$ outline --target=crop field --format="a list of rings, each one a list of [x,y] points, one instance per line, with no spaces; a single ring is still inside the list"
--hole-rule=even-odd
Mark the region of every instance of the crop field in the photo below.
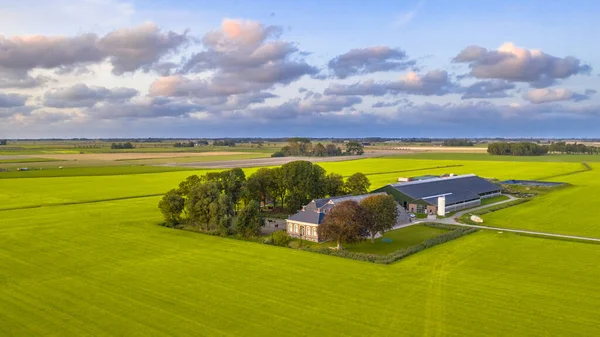
[[[598,245],[481,232],[429,249],[393,265],[386,266],[170,229],[155,225],[160,218],[155,207],[158,197],[3,212],[0,227],[0,322],[0,335],[43,335],[48,336],[115,335],[141,336],[158,335],[338,335],[342,336],[387,335],[557,335],[599,335],[600,329],[597,313],[600,308],[600,271],[596,266],[600,253]]]
[[[562,177],[557,180],[571,184],[572,186],[535,198],[531,201],[514,208],[510,208],[485,215],[484,219],[487,225],[506,228],[513,228],[542,231],[560,234],[577,235],[581,236],[600,237],[600,210],[597,197],[600,193],[600,164],[591,164],[592,171]]]
[[[162,227],[157,204],[161,195],[191,174],[204,174],[207,170],[143,173],[153,166],[76,168],[60,177],[0,180],[0,335],[39,335],[52,336],[111,335],[145,336],[156,335],[338,335],[342,336],[389,335],[517,336],[522,335],[591,336],[600,334],[600,268],[600,245],[481,231],[423,251],[391,265],[379,265],[308,252],[217,237]],[[574,185],[536,198],[530,202],[485,215],[485,225],[600,237],[599,213],[594,196],[600,194],[600,164],[590,163],[592,170],[583,173],[579,162],[516,162],[458,159],[417,159],[400,157],[373,158],[342,162],[318,163],[328,171],[347,176],[358,171],[368,174],[373,188],[396,181],[397,177],[438,173],[471,173],[502,179],[549,179]],[[442,230],[417,226],[386,233],[395,245],[411,245],[436,235]],[[370,241],[349,247],[356,251],[371,250]],[[389,246],[378,246],[385,255]],[[248,175],[257,169],[244,169]]]
[[[419,159],[442,160],[467,160],[484,161],[531,162],[600,162],[600,155],[555,155],[533,156],[494,156],[487,153],[453,153],[429,152],[427,153],[422,153],[408,154],[399,156],[395,156],[395,158],[408,159]]]

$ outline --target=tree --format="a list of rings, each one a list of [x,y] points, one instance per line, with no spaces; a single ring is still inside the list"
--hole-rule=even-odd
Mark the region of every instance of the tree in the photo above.
[[[188,197],[191,190],[193,186],[201,182],[201,181],[200,177],[196,175],[192,175],[187,178],[179,184],[179,192],[182,196],[187,197]]]
[[[240,168],[234,168],[234,169],[223,171],[221,172],[220,177],[221,182],[222,192],[230,196],[233,204],[236,208],[242,195],[243,189],[246,182],[245,172]]]
[[[277,167],[272,169],[271,170],[272,180],[272,184],[268,186],[269,194],[273,197],[274,205],[275,207],[277,203],[277,200],[281,201],[281,207],[284,207],[284,203],[285,197],[287,193],[286,183],[283,176],[284,174],[282,167]]]
[[[191,223],[203,228],[205,231],[215,227],[219,217],[219,198],[221,194],[220,190],[215,182],[207,181],[209,182],[201,182],[193,186],[190,191],[189,196],[186,200],[185,204],[185,208],[188,219]]]
[[[272,170],[268,168],[261,168],[255,172],[255,173],[248,177],[246,185],[247,190],[249,197],[249,199],[258,201],[266,204],[268,199],[271,195],[273,188],[274,182],[274,178]]]
[[[323,144],[319,143],[317,143],[313,148],[313,155],[319,157],[323,157],[327,156],[327,150]]]
[[[8,145],[7,144],[7,140],[3,139],[1,140],[0,141],[0,146]]]
[[[218,205],[218,209],[216,213],[217,228],[221,235],[225,236],[231,234],[231,228],[233,217],[234,204],[231,197],[226,194],[220,194],[217,204]]]
[[[181,195],[179,191],[174,188],[166,193],[160,201],[158,206],[165,219],[167,225],[172,226],[178,224],[181,220],[181,215],[184,209],[185,203],[185,199]]]
[[[348,178],[344,186],[347,193],[354,195],[359,195],[368,193],[369,188],[371,184],[368,179],[363,173],[357,172]]]
[[[343,176],[339,174],[333,173],[329,173],[325,179],[325,195],[332,197],[342,195],[344,194],[344,185]]]
[[[312,199],[319,198],[325,196],[325,175],[326,171],[320,166],[307,161],[293,161],[282,166],[282,179],[287,192],[287,206],[289,211],[296,211]]]
[[[358,142],[354,141],[349,141],[351,142],[346,143],[346,153],[350,155],[362,155],[364,152],[364,148],[362,144]]]
[[[340,156],[342,153],[342,149],[334,144],[328,144],[326,145],[327,155],[330,156]]]
[[[375,235],[380,231],[382,235],[387,230],[391,230],[396,223],[398,215],[398,206],[393,196],[380,194],[371,196],[364,199],[360,202],[360,205],[364,210],[366,214],[366,221],[365,226],[367,231],[371,236],[372,243],[374,243]]]
[[[245,237],[259,236],[260,232],[260,228],[264,225],[264,219],[261,214],[259,208],[258,202],[252,200],[241,209],[238,215],[236,225],[236,229],[237,233]]]
[[[362,239],[365,232],[366,215],[364,210],[356,201],[348,200],[338,204],[328,213],[325,216],[322,223],[317,227],[318,235],[325,240],[331,240],[337,242],[337,249],[342,249],[342,243],[353,243],[358,242]]]

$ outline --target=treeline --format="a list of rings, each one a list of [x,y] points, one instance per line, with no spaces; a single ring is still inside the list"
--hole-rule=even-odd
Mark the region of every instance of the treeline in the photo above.
[[[179,148],[191,147],[195,147],[195,143],[191,141],[187,142],[178,142],[174,143],[174,147]]]
[[[364,147],[361,143],[353,141],[345,143],[345,152],[338,146],[332,143],[325,145],[321,143],[314,144],[307,138],[290,138],[288,141],[288,145],[284,146],[281,150],[272,154],[272,157],[303,156],[327,157],[328,156],[357,155],[362,155],[364,152]]]
[[[474,146],[474,143],[471,141],[467,139],[448,139],[443,142],[443,146],[457,147]]]
[[[492,155],[502,155],[525,156],[534,156],[545,155],[549,153],[558,154],[600,154],[600,147],[588,146],[584,144],[572,143],[574,144],[567,144],[564,142],[554,142],[549,145],[541,145],[529,142],[518,142],[514,143],[508,142],[496,142],[488,145],[488,153]]]
[[[529,142],[520,142],[516,143],[502,142],[496,142],[488,145],[487,152],[492,155],[501,155],[524,156],[537,156],[544,155],[548,153],[548,147]]]
[[[3,139],[1,140],[0,141],[0,146],[3,146],[7,145],[7,140]]]
[[[112,143],[111,145],[111,149],[132,149],[136,147],[130,142],[126,142],[124,143]]]
[[[236,146],[236,142],[234,140],[228,139],[224,139],[226,140],[215,140],[212,145],[215,146],[225,146],[234,147]]]
[[[206,232],[214,231],[221,235],[238,234],[245,236],[255,236],[262,225],[261,208],[268,204],[284,209],[288,212],[295,212],[312,199],[347,194],[367,194],[371,183],[363,173],[355,173],[345,181],[341,175],[333,173],[327,174],[324,168],[306,161],[295,161],[276,168],[261,168],[247,178],[240,168],[218,172],[211,172],[202,176],[192,175],[179,184],[178,188],[169,191],[160,201],[159,208],[164,216],[167,226],[189,225]],[[236,211],[240,205],[244,205],[240,211]],[[234,215],[238,220],[233,224]]]
[[[564,142],[552,142],[548,147],[548,152],[552,153],[561,154],[600,154],[600,147],[591,146],[587,146],[584,144],[579,143],[567,144]]]

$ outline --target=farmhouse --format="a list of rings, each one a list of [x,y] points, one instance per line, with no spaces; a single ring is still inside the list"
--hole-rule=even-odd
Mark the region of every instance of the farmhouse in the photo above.
[[[289,217],[286,222],[287,233],[293,237],[300,237],[303,239],[316,242],[322,241],[318,236],[317,229],[322,222],[326,214],[338,204],[343,201],[352,200],[358,202],[368,197],[376,195],[387,195],[383,192],[379,193],[375,193],[353,196],[344,196],[328,198],[315,199],[306,205],[297,213]],[[398,206],[399,215],[397,219],[397,224],[401,224],[410,222],[410,218],[406,212],[402,207]]]
[[[432,215],[434,214],[443,215],[458,210],[477,206],[481,204],[481,199],[492,197],[501,194],[501,187],[473,174],[443,177],[397,183],[384,186],[374,192],[385,192],[394,196],[397,202],[410,212]]]

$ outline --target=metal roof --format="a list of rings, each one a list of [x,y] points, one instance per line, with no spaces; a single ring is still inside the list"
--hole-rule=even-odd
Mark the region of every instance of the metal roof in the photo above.
[[[475,193],[468,191],[455,191],[445,195],[445,205],[451,205],[460,202],[479,199],[479,195]],[[432,205],[438,206],[438,196],[433,196],[431,197],[426,197],[421,199]]]
[[[447,196],[447,204],[461,201],[468,200],[475,195],[491,192],[501,191],[501,187],[473,174],[442,178],[437,178],[426,180],[409,182],[390,185],[400,192],[416,200],[449,193],[451,194]]]

